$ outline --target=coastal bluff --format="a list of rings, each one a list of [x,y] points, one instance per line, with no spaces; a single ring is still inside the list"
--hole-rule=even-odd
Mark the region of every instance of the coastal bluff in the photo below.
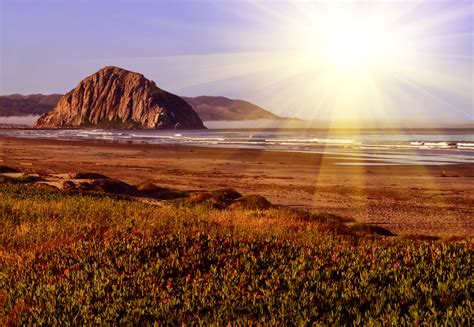
[[[141,74],[112,66],[107,66],[81,81],[78,86],[63,96],[53,110],[41,116],[32,127],[45,129],[68,128],[85,128],[90,127],[116,129],[206,129],[201,119],[191,106],[178,96],[163,90],[156,86],[155,82],[147,79]]]

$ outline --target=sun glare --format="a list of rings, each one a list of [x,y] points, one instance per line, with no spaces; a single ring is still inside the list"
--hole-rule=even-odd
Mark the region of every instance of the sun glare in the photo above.
[[[305,51],[311,53],[311,60],[318,63],[344,73],[350,72],[354,70],[373,69],[388,65],[394,55],[397,51],[396,48],[404,48],[399,43],[399,39],[379,21],[362,16],[350,15],[335,15],[320,20],[317,24],[310,24],[304,28],[307,40],[305,43],[307,48]]]
[[[411,36],[398,26],[391,26],[388,19],[362,11],[350,11],[329,11],[325,15],[311,16],[308,20],[300,22],[298,28],[292,31],[293,35],[298,35],[301,54],[297,56],[299,60],[295,61],[294,68],[308,73],[309,79],[306,85],[308,89],[308,98],[313,98],[315,102],[315,108],[324,107],[330,114],[332,120],[343,120],[347,119],[358,120],[362,117],[372,117],[374,112],[380,110],[385,107],[386,98],[380,96],[380,90],[391,76],[397,76],[408,67],[412,67],[415,62],[416,45],[411,40]],[[382,111],[379,115],[385,115]]]
[[[370,26],[366,23],[354,20],[349,21],[341,19],[341,20],[328,23],[323,29],[323,43],[327,56],[327,60],[338,67],[349,68],[357,68],[361,66],[367,66],[380,59],[383,54],[383,43],[377,32],[376,26]]]

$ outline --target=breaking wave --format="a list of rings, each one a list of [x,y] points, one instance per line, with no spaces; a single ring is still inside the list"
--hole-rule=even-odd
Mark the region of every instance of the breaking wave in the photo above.
[[[428,153],[452,156],[452,162],[456,162],[460,158],[472,162],[474,154],[474,134],[465,133],[441,134],[414,134],[410,135],[389,133],[385,134],[368,133],[364,134],[331,135],[316,131],[310,132],[275,130],[262,130],[258,131],[232,130],[178,131],[152,131],[148,130],[136,131],[88,129],[48,130],[20,129],[16,130],[0,130],[0,135],[29,138],[42,138],[66,140],[93,140],[109,142],[138,143],[164,145],[177,145],[259,149],[277,151],[306,152],[322,152],[326,153],[355,150],[373,153],[383,153],[388,154],[403,151],[413,154]]]

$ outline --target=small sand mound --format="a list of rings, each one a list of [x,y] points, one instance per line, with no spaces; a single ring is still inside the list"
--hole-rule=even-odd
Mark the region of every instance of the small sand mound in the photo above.
[[[241,197],[240,193],[232,189],[219,189],[209,192],[198,192],[193,194],[189,197],[188,202],[197,204],[200,203],[206,203],[210,205],[215,208],[219,208],[222,209],[227,207],[236,199]]]
[[[72,179],[90,179],[94,180],[105,179],[110,179],[110,178],[104,175],[92,172],[77,172],[79,173],[74,173],[69,176]]]
[[[143,182],[137,185],[136,184],[136,189],[141,192],[152,192],[161,191],[165,189],[165,188],[158,186],[152,182],[146,181],[147,182]]]
[[[31,175],[26,176],[13,176],[1,175],[0,178],[0,183],[13,184],[33,184],[42,180],[40,177]]]
[[[361,224],[355,224],[350,227],[351,231],[355,233],[356,234],[375,235],[382,236],[396,236],[392,232],[382,227],[373,225]]]
[[[2,165],[0,165],[0,173],[18,173],[19,171],[19,170],[15,168]]]
[[[163,200],[169,200],[182,198],[187,197],[187,193],[182,191],[161,187],[151,182],[147,181],[141,183],[136,186],[136,190],[140,192],[142,196],[149,198]]]
[[[224,188],[226,189],[220,189],[212,191],[211,192],[212,196],[220,201],[225,202],[229,202],[237,199],[243,196],[240,193],[233,189],[229,188]]]
[[[198,192],[200,193],[195,193],[190,196],[187,201],[190,203],[197,204],[205,204],[209,205],[214,208],[221,209],[222,209],[226,208],[229,204],[228,202],[223,200],[218,197],[213,196],[211,192]]]
[[[193,203],[202,203],[211,199],[212,197],[211,193],[207,192],[201,192],[199,193],[195,193],[190,196],[188,200],[188,202]]]
[[[269,209],[272,205],[265,197],[258,195],[248,195],[240,198],[234,201],[230,206],[230,208],[237,209],[254,209],[252,210],[261,209]]]
[[[119,195],[134,195],[137,193],[134,187],[121,181],[113,179],[96,179],[98,180],[80,181],[63,181],[62,188],[66,190],[82,191],[91,192],[100,192]]]

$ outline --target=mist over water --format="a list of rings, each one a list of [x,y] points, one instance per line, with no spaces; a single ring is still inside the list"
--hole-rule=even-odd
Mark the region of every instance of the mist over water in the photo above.
[[[19,116],[1,117],[0,115],[0,124],[6,124],[23,125],[32,126],[34,123],[40,116],[35,115],[31,115],[29,116]]]
[[[258,128],[256,129],[273,128],[289,128],[287,127],[296,128],[304,128],[307,126],[308,122],[296,120],[291,121],[285,120],[258,119],[258,120],[232,121],[204,121],[205,126],[210,129],[251,129]]]

